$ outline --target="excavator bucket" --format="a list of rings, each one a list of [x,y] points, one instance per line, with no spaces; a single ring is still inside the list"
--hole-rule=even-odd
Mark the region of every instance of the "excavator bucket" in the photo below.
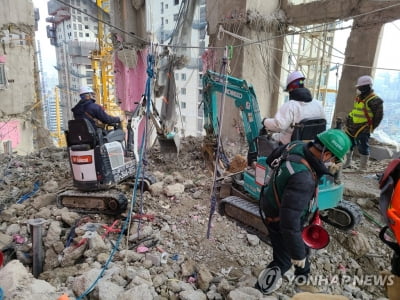
[[[160,145],[160,149],[162,153],[175,153],[179,154],[180,140],[180,138],[178,134],[170,134],[172,133],[165,135],[158,135],[158,140]]]

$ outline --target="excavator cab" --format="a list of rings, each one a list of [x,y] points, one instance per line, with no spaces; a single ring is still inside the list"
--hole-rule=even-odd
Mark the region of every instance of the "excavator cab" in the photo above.
[[[291,140],[291,141],[300,140],[307,141],[315,139],[316,135],[326,130],[326,119],[322,118],[307,118],[300,121],[300,122],[293,125],[294,129],[292,133]]]
[[[68,130],[66,133],[66,137],[71,167],[73,175],[74,186],[80,190],[85,191],[91,191],[105,189],[117,183],[132,175],[129,170],[134,170],[136,162],[125,159],[125,150],[124,131],[120,128],[113,130],[106,130],[94,127],[88,119],[79,119],[68,121]]]

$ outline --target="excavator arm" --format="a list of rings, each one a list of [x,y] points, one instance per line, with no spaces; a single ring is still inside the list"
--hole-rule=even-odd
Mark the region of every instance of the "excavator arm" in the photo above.
[[[224,93],[227,100],[232,100],[237,108],[240,110],[243,123],[244,130],[249,147],[249,152],[257,152],[257,138],[262,127],[259,107],[253,87],[244,80],[229,76],[230,75],[222,75],[208,70],[203,76],[203,94],[204,116],[204,126],[207,136],[217,137],[219,130],[219,114],[222,96]]]

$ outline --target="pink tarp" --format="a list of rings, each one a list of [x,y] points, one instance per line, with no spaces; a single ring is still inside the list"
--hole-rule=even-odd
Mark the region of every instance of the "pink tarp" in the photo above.
[[[116,55],[114,64],[115,76],[116,96],[120,103],[120,106],[123,111],[129,112],[133,112],[145,91],[147,79],[147,74],[146,70],[147,66],[147,48],[141,51],[137,51],[137,64],[135,68],[127,68]],[[139,145],[135,146],[139,149],[142,142],[141,138],[143,135],[145,118],[139,125],[138,138]]]
[[[145,92],[145,87],[147,79],[147,75],[146,71],[147,65],[147,49],[141,51],[137,51],[137,64],[135,68],[127,68],[115,55],[115,66],[114,64],[115,72],[116,98],[120,101],[122,110],[125,111],[133,112],[142,96]]]
[[[20,143],[20,138],[21,140],[20,133],[20,121],[16,120],[5,122],[0,122],[0,141],[4,142],[5,141],[10,140],[12,143],[12,148],[13,148],[17,147]]]

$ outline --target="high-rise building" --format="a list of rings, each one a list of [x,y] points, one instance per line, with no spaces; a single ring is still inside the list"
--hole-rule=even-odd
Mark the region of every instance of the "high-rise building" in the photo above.
[[[177,126],[185,136],[199,136],[203,134],[203,109],[201,105],[202,97],[201,98],[202,84],[201,80],[202,70],[201,56],[204,51],[206,44],[206,19],[205,0],[200,0],[195,8],[193,21],[191,25],[191,35],[190,46],[179,42],[177,47],[171,47],[172,51],[176,50],[180,47],[189,49],[188,53],[190,53],[189,63],[183,68],[175,70],[176,89],[178,104],[177,109],[178,121]],[[174,32],[178,20],[181,16],[181,12],[182,0],[167,0],[161,1],[153,0],[151,3],[151,14],[148,21],[149,31],[153,32],[159,43],[163,45],[168,45]]]
[[[55,0],[48,1],[48,12],[50,16],[45,20],[51,24],[47,26],[47,34],[50,39],[51,45],[55,46],[57,64],[55,67],[58,72],[61,114],[63,119],[63,124],[68,124],[68,120],[73,119],[71,109],[79,100],[79,87],[85,85],[92,86],[93,82],[93,71],[90,58],[91,51],[96,49],[96,45],[98,30],[98,23],[97,19],[98,11],[96,1],[72,0],[68,1],[69,5],[65,5]]]

